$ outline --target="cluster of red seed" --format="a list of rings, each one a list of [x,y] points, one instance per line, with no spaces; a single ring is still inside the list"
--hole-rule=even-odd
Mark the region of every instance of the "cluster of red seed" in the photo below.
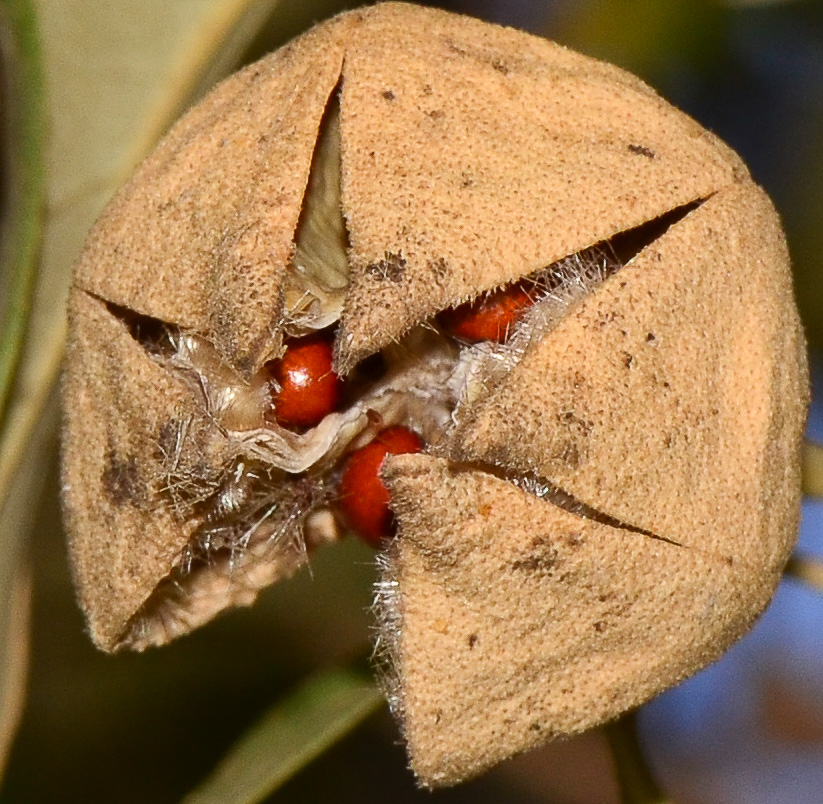
[[[438,321],[445,330],[454,336],[467,341],[476,342],[487,340],[502,343],[508,339],[514,324],[533,300],[521,283],[514,285],[483,294],[473,301],[444,311],[438,315]]]
[[[303,431],[318,425],[324,417],[337,409],[342,392],[343,382],[332,370],[332,339],[323,333],[290,340],[282,357],[267,365],[272,379],[272,418],[278,425],[292,430]],[[393,426],[382,430],[367,444],[349,453],[344,463],[337,491],[336,507],[350,528],[362,539],[375,548],[392,535],[393,520],[389,505],[389,495],[377,473],[386,455],[419,452],[424,445],[418,435],[403,426]],[[505,342],[517,320],[531,301],[521,283],[481,295],[477,300],[445,311],[438,316],[438,323],[452,336],[470,342],[488,341]]]

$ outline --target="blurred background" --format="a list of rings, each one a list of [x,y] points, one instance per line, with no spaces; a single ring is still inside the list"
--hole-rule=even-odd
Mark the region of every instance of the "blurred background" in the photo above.
[[[91,647],[73,597],[60,523],[55,436],[48,431],[43,493],[31,508],[34,599],[28,697],[0,795],[3,802],[176,802],[195,786],[259,714],[315,669],[362,660],[369,652],[372,553],[360,544],[344,543],[319,552],[310,570],[264,593],[255,608],[233,612],[171,646],[141,655],[104,656]],[[631,70],[737,150],[774,201],[784,221],[795,266],[797,296],[812,351],[815,399],[823,400],[823,371],[819,359],[823,338],[823,2],[728,0],[458,0],[430,4],[528,30]],[[643,708],[640,715],[641,735],[650,763],[677,804],[803,804],[823,801],[823,596],[786,579],[758,626],[717,664]],[[429,794],[415,789],[393,721],[382,710],[270,798],[278,802],[540,802],[609,804],[618,800],[605,740],[597,732],[523,756],[460,788]],[[65,35],[74,49],[46,51],[50,101],[61,101],[49,160],[66,187],[50,190],[50,210],[68,217],[85,203],[99,207],[109,191],[76,155],[77,142],[104,136],[72,106],[77,91],[58,85],[60,73],[96,74],[102,86],[120,80],[121,74],[88,66],[102,47],[109,71],[123,43],[156,37],[153,32],[123,25],[92,1],[37,2],[47,43]],[[243,61],[257,58],[324,17],[356,4],[283,0],[254,20],[254,32],[242,39]],[[799,544],[805,553],[823,557],[823,502],[805,502]],[[823,442],[823,405],[816,405],[809,420],[809,436]],[[133,162],[150,143],[136,139],[129,156]],[[144,65],[132,56],[123,73],[138,74]],[[196,95],[234,56],[190,92]],[[62,251],[64,261],[73,259],[71,239]],[[100,103],[113,95],[103,86]],[[139,25],[152,26],[144,13]]]

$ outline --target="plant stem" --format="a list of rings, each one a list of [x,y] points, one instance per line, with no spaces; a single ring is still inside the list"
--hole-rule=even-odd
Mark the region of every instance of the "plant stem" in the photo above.
[[[823,447],[804,440],[801,454],[802,476],[802,486],[804,495],[823,496]]]
[[[799,555],[795,553],[789,560],[784,570],[784,574],[799,580],[818,592],[823,592],[823,560]]]
[[[604,727],[614,762],[617,779],[623,804],[675,804],[672,800],[663,793],[653,776],[644,756],[638,740],[635,713],[629,712]]]

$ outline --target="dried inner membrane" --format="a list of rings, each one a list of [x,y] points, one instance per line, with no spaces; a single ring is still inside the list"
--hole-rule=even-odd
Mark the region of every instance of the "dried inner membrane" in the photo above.
[[[295,237],[295,251],[289,267],[284,293],[287,319],[286,324],[294,334],[302,329],[322,329],[335,323],[340,318],[349,278],[349,264],[347,256],[348,238],[340,201],[341,193],[339,105],[330,102],[322,121],[307,188],[304,207]]]
[[[178,458],[186,450],[186,422],[177,425],[161,448],[164,470],[156,482],[157,490],[182,518],[195,518],[202,524],[170,573],[133,618],[121,642],[137,649],[162,642],[203,622],[228,605],[250,603],[259,588],[291,572],[304,562],[307,550],[342,536],[346,528],[335,510],[335,491],[343,455],[369,442],[382,428],[400,424],[418,434],[432,454],[445,454],[451,432],[471,415],[473,401],[488,393],[575,304],[702,202],[696,201],[546,267],[520,280],[532,302],[504,342],[467,343],[446,333],[435,320],[420,323],[379,354],[364,361],[346,378],[343,404],[307,432],[296,432],[271,421],[271,376],[265,366],[248,383],[221,360],[213,346],[201,336],[109,304],[110,312],[121,319],[150,356],[198,390],[208,413],[234,447],[235,459],[210,482],[186,473]],[[330,103],[323,122],[285,282],[283,332],[294,338],[317,330],[332,338],[343,307],[348,281],[347,234],[340,203],[340,152],[337,104]],[[508,478],[525,491],[546,497],[546,487],[535,480]],[[575,503],[552,493],[550,501],[572,510]]]

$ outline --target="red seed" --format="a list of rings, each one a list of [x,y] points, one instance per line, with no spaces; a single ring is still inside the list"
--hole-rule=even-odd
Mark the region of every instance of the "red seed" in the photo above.
[[[338,489],[338,508],[349,526],[363,540],[376,549],[380,547],[382,541],[393,534],[393,517],[389,507],[389,495],[378,475],[378,471],[386,454],[418,453],[422,448],[422,442],[417,435],[404,427],[394,426],[381,431],[371,442],[350,454],[346,459]]]
[[[285,354],[279,359],[270,362],[267,367],[272,377],[281,388],[278,392],[272,392],[273,418],[280,426],[293,429],[301,429],[314,427],[337,407],[342,383],[338,376],[332,371],[332,347],[330,341],[321,335],[312,335],[287,342]]]
[[[490,340],[502,343],[508,339],[514,324],[532,300],[521,285],[517,284],[483,294],[471,302],[444,311],[437,316],[440,324],[453,336],[474,342]]]

